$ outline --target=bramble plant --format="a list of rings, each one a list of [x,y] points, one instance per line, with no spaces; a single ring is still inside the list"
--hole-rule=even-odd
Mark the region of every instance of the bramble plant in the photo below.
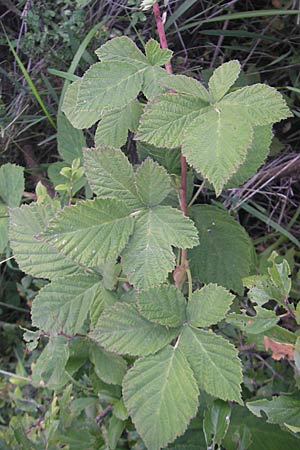
[[[267,305],[271,299],[290,312],[292,307],[287,300],[291,288],[289,264],[273,252],[265,274],[255,275],[253,271],[255,264],[252,243],[244,228],[225,210],[217,206],[195,204],[196,196],[192,197],[194,177],[209,181],[218,197],[224,189],[241,184],[254,174],[267,156],[271,142],[273,124],[291,116],[283,97],[273,88],[261,83],[238,88],[234,85],[241,71],[239,61],[229,61],[217,68],[209,80],[208,89],[195,79],[170,73],[171,51],[152,39],[145,44],[145,54],[128,37],[119,37],[109,41],[96,51],[100,61],[90,67],[83,77],[69,86],[63,104],[64,117],[59,117],[58,136],[61,153],[71,166],[60,172],[69,181],[56,189],[64,194],[54,200],[40,190],[37,202],[10,209],[10,241],[14,256],[21,270],[34,277],[49,280],[32,302],[32,324],[38,331],[27,331],[24,336],[31,350],[37,346],[39,337],[47,337],[49,341],[33,368],[32,382],[35,387],[45,387],[59,392],[71,383],[88,378],[86,407],[92,404],[100,417],[101,433],[91,425],[90,415],[73,415],[70,423],[62,419],[68,388],[60,407],[54,404],[51,415],[53,422],[47,431],[48,445],[65,444],[71,447],[84,429],[89,440],[85,447],[103,449],[128,448],[156,450],[167,448],[193,450],[197,448],[256,449],[297,448],[297,438],[292,434],[300,430],[299,418],[289,412],[300,404],[297,395],[283,395],[273,399],[251,400],[244,406],[241,386],[243,365],[235,345],[243,339],[261,347],[265,336],[272,342],[285,342],[286,335],[278,324],[280,317]],[[94,198],[77,201],[73,196],[72,185],[83,178],[81,163]],[[134,167],[120,147],[126,144],[129,131],[134,134],[141,163]],[[97,123],[94,148],[81,150],[84,141],[81,129],[88,128]],[[247,286],[251,315],[234,294],[243,295]],[[267,425],[260,417],[262,409],[271,424],[279,424],[282,428]]]

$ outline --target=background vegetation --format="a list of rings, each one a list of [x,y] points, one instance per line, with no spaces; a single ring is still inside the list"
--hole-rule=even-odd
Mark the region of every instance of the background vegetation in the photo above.
[[[271,155],[256,175],[240,188],[227,191],[217,200],[233,211],[251,236],[259,256],[259,264],[262,268],[274,249],[286,257],[292,269],[292,285],[291,298],[296,304],[300,297],[300,186],[299,182],[300,164],[299,146],[300,142],[299,111],[300,89],[299,53],[300,29],[300,2],[296,0],[237,0],[227,1],[191,0],[171,1],[165,7],[165,26],[169,47],[175,52],[172,62],[175,73],[180,72],[205,81],[215,67],[230,59],[240,59],[246,83],[266,82],[283,93],[295,117],[276,125]],[[46,186],[50,195],[54,195],[54,186],[60,183],[57,163],[60,159],[57,149],[56,132],[56,117],[60,109],[60,97],[65,88],[65,80],[71,81],[82,75],[89,65],[97,60],[93,51],[112,37],[127,35],[139,45],[157,34],[151,12],[142,12],[136,0],[93,0],[19,1],[1,0],[0,5],[1,28],[0,35],[1,54],[0,73],[1,85],[0,114],[1,149],[0,165],[10,162],[25,167],[25,187],[22,201],[26,203],[35,198],[35,186],[39,180]],[[4,448],[13,424],[20,434],[20,442],[26,442],[27,436],[39,432],[42,422],[46,436],[53,426],[56,408],[66,408],[69,418],[78,415],[84,407],[88,407],[89,391],[87,380],[73,381],[64,393],[57,397],[44,388],[34,389],[30,382],[31,368],[41,350],[28,351],[22,339],[22,328],[30,328],[30,308],[32,300],[41,286],[41,281],[22,274],[8,251],[2,257],[3,262],[0,267],[0,394],[0,437],[0,448]],[[294,365],[290,360],[274,361],[266,351],[247,352],[247,370],[245,385],[250,392],[270,395],[280,391],[287,391],[294,382]],[[204,203],[216,201],[210,189],[203,189],[198,201]],[[129,141],[126,152],[133,162],[137,157],[134,141]],[[284,323],[285,329],[296,332],[287,317]],[[75,404],[71,391],[72,384],[77,400]],[[87,134],[87,143],[92,144],[92,135]],[[22,429],[15,426],[21,421]]]

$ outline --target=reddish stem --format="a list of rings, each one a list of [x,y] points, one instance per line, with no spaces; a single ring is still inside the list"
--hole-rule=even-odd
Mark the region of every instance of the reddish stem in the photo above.
[[[187,166],[185,157],[181,153],[181,181],[179,190],[180,206],[182,211],[185,216],[187,216],[187,202],[186,198],[187,184]],[[153,12],[155,17],[157,30],[160,40],[160,44],[163,49],[168,48],[168,46],[163,23],[161,17],[158,3],[153,4]],[[182,257],[181,266],[186,267],[187,261],[187,250],[183,248],[182,253]],[[166,71],[171,74],[173,73],[172,66],[170,62],[165,64]]]

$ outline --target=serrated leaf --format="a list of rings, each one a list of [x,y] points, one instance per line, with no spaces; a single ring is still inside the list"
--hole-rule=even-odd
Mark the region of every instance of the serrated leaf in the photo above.
[[[256,307],[256,316],[251,316],[244,314],[240,314],[232,313],[227,316],[226,321],[236,327],[241,329],[244,333],[249,334],[256,334],[265,333],[270,330],[276,325],[280,318],[280,317],[276,315],[274,311],[259,307]]]
[[[211,205],[197,205],[192,208],[192,215],[199,234],[200,245],[189,252],[192,276],[204,283],[216,283],[241,294],[243,293],[242,278],[249,274],[251,266],[251,261],[252,243],[244,228],[227,213]]]
[[[152,65],[156,65],[161,66],[167,63],[171,58],[173,53],[171,50],[167,49],[163,49],[161,48],[159,43],[153,39],[150,39],[146,44],[145,48],[146,56],[148,63]]]
[[[216,106],[221,108],[225,106],[232,111],[233,115],[241,115],[243,123],[246,121],[253,126],[261,125],[265,125],[280,121],[292,116],[286,103],[281,94],[273,88],[264,84],[257,84],[245,87],[237,90],[225,96],[221,102]]]
[[[259,126],[254,128],[253,133],[253,139],[252,144],[247,153],[246,159],[238,169],[237,173],[234,174],[227,183],[224,189],[228,189],[236,187],[243,184],[252,176],[253,176],[264,162],[269,152],[270,147],[273,136],[272,127],[273,126],[267,125],[263,126]]]
[[[109,62],[113,61],[130,63],[138,67],[148,64],[145,55],[142,53],[131,39],[125,36],[121,36],[110,40],[100,47],[95,52],[99,59],[103,62]]]
[[[138,169],[136,173],[136,187],[138,196],[141,200],[142,204],[148,207],[152,207],[160,204],[168,195],[172,188],[171,184],[171,180],[166,170],[150,159],[147,159]]]
[[[88,111],[85,109],[85,105],[79,108],[77,102],[79,92],[79,88],[82,81],[81,79],[75,82],[74,82],[68,86],[64,99],[62,107],[62,111],[65,113],[67,118],[74,127],[80,129],[89,128],[96,122],[100,119],[101,115],[98,111]]]
[[[164,79],[160,81],[160,84],[169,89],[172,89],[179,93],[187,94],[198,97],[203,101],[208,104],[212,101],[209,93],[201,83],[194,78],[183,75],[170,75]]]
[[[104,311],[100,317],[92,333],[89,334],[90,338],[108,350],[114,352],[121,354],[127,354],[135,356],[142,356],[154,353],[164,347],[174,339],[178,334],[179,330],[175,328],[169,329],[161,325],[150,322],[139,313],[134,305],[123,303],[118,303],[111,308]]]
[[[81,201],[76,206],[66,207],[60,211],[50,223],[45,231],[39,237],[64,254],[81,264],[85,264],[89,267],[93,267],[117,257],[124,247],[133,231],[134,223],[133,218],[129,216],[131,211],[124,202],[112,198]]]
[[[90,358],[94,366],[96,375],[107,384],[114,384],[121,385],[124,376],[126,372],[127,367],[127,363],[121,356],[108,352],[102,348],[96,345],[91,345],[90,350]]]
[[[141,141],[137,141],[136,146],[139,157],[143,162],[147,157],[151,157],[154,161],[158,162],[161,166],[165,167],[170,174],[180,175],[181,171],[180,157],[181,155],[180,149],[175,149],[159,148]]]
[[[5,204],[9,207],[13,208],[19,206],[21,201],[24,188],[24,168],[11,163],[7,163],[0,167],[0,197]]]
[[[69,356],[68,340],[62,336],[57,336],[52,338],[51,338],[38,359],[34,367],[32,375],[32,382],[35,387],[44,387],[45,384],[50,389],[60,389],[69,379],[65,374],[65,369]]]
[[[101,301],[102,287],[102,283],[98,276],[90,274],[78,274],[64,278],[60,278],[52,282],[41,289],[35,298],[32,305],[32,324],[47,333],[52,334],[56,334],[62,332],[68,335],[83,334],[85,331],[84,324],[88,316],[90,307],[93,302]]]
[[[240,385],[242,381],[241,361],[239,360],[237,351],[232,344],[220,336],[203,330],[186,326],[181,335],[179,343],[179,347],[185,355],[193,371],[199,387],[204,390],[209,394],[223,400],[230,400],[242,403],[240,392]]]
[[[161,284],[166,278],[169,272],[174,268],[175,262],[175,258],[171,246],[182,248],[189,248],[197,245],[198,240],[196,230],[191,220],[183,216],[181,212],[173,208],[166,206],[159,206],[152,209],[143,211],[136,219],[135,229],[134,233],[122,254],[122,264],[124,272],[127,274],[129,282],[139,289],[147,289]]]
[[[135,138],[160,147],[175,148],[180,146],[183,141],[183,135],[187,127],[191,121],[204,111],[207,104],[199,98],[190,95],[178,94],[163,94],[146,106],[144,114],[142,116],[140,126]]]
[[[219,195],[226,183],[244,161],[246,159],[247,149],[251,146],[253,133],[252,128],[243,118],[229,109],[222,111],[217,108],[212,108],[200,115],[187,127],[183,141],[183,146],[182,151],[188,162],[192,166],[213,184],[217,195]]]
[[[144,79],[142,87],[142,90],[147,99],[150,100],[166,91],[166,88],[164,88],[162,82],[170,76],[166,70],[160,67],[156,66],[148,66],[144,72]]]
[[[72,261],[61,254],[45,242],[37,240],[35,236],[41,233],[48,224],[50,219],[58,212],[59,206],[54,202],[44,205],[38,205],[33,203],[30,205],[24,205],[20,208],[15,208],[10,210],[10,239],[12,250],[21,270],[35,277],[54,279],[80,272],[82,269]]]
[[[72,164],[73,160],[79,158],[82,162],[82,148],[87,145],[82,131],[74,128],[70,122],[64,114],[58,114],[57,119],[57,145],[58,151],[60,155],[64,160],[70,164]]]
[[[86,149],[84,152],[84,161],[85,171],[92,190],[100,197],[114,197],[124,201],[129,206],[134,208],[141,206],[141,202],[138,198],[136,190],[134,173],[132,167],[127,158],[122,151],[103,146],[99,148],[93,149]]]
[[[142,315],[152,322],[161,324],[162,325],[170,327],[177,327],[182,325],[186,318],[186,301],[183,295],[179,290],[165,285],[159,287],[140,292],[137,297],[138,309]]]
[[[225,318],[226,313],[234,299],[234,295],[221,286],[214,284],[209,284],[200,289],[194,291],[188,304],[187,309],[187,318],[191,325],[198,327],[207,327],[217,323]]]
[[[123,388],[124,401],[131,417],[148,450],[158,450],[164,447],[178,436],[184,433],[191,419],[197,413],[199,392],[192,372],[183,354],[177,349],[169,346],[157,354],[137,361],[124,377]]]
[[[128,135],[128,130],[133,132],[137,129],[140,117],[143,110],[143,105],[134,99],[129,104],[122,108],[117,110],[109,110],[104,112],[96,130],[95,137],[95,144],[97,148],[103,145],[110,146],[116,148],[122,147],[126,143]]]
[[[247,408],[257,417],[263,417],[261,413],[263,411],[267,415],[269,423],[273,423],[282,425],[286,425],[294,427],[300,427],[300,399],[299,394],[289,395],[282,395],[282,394],[277,397],[275,396],[270,400],[266,399],[262,399],[251,401],[246,403]]]
[[[237,79],[240,73],[241,69],[240,63],[236,60],[233,60],[223,64],[215,70],[213,74],[209,80],[209,90],[211,94],[215,101],[219,101],[229,90],[233,85]]]
[[[97,63],[91,66],[89,70],[85,73],[79,86],[79,90],[76,107],[85,112],[98,113],[102,114],[105,109],[112,110],[122,108],[135,99],[141,90],[143,79],[143,74],[144,68],[136,68],[134,65],[123,62],[112,61],[114,62],[107,62]]]
[[[99,286],[101,292],[99,292],[99,296],[96,297],[91,305],[89,313],[90,313],[91,329],[93,330],[95,327],[103,310],[112,306],[116,303],[118,302],[118,298],[115,292],[107,289],[101,284]],[[104,281],[103,279],[103,283],[104,285]]]

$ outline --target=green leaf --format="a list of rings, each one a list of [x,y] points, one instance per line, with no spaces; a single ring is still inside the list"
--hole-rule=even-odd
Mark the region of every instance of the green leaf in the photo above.
[[[179,343],[179,347],[185,355],[194,372],[199,388],[204,390],[209,394],[223,400],[231,400],[240,403],[242,402],[240,394],[240,386],[242,379],[241,361],[239,360],[237,351],[232,344],[220,336],[213,333],[186,326],[183,331]]]
[[[41,354],[34,367],[32,375],[32,382],[35,387],[44,387],[45,384],[50,389],[60,389],[69,379],[65,373],[65,369],[69,356],[68,340],[62,336],[57,336],[52,338],[51,338]]]
[[[264,162],[269,152],[270,147],[273,136],[272,127],[273,126],[267,125],[263,126],[259,126],[254,128],[253,133],[253,139],[252,144],[247,153],[246,159],[239,168],[237,172],[230,179],[227,183],[224,189],[228,189],[236,187],[243,184],[252,176],[253,176]]]
[[[141,206],[141,202],[138,198],[135,183],[135,178],[132,166],[122,151],[103,146],[95,149],[86,149],[84,152],[84,159],[85,171],[92,190],[100,197],[114,197],[124,201],[129,206],[134,208]]]
[[[237,79],[240,73],[241,69],[240,63],[236,60],[233,60],[223,64],[215,70],[209,81],[209,90],[211,94],[215,101],[220,101],[233,85]]]
[[[121,109],[104,111],[101,120],[98,125],[95,135],[95,145],[98,147],[105,145],[117,148],[121,147],[126,144],[129,130],[133,132],[137,129],[140,117],[143,110],[143,105],[134,99],[127,105]]]
[[[18,166],[14,164],[8,163],[0,166],[0,196],[4,203],[11,208],[19,206],[21,201],[24,188],[24,171],[23,167]]]
[[[228,109],[223,111],[215,107],[200,115],[187,127],[183,142],[183,147],[182,151],[188,162],[192,166],[213,184],[217,195],[219,195],[226,183],[246,158],[247,153],[247,149],[251,146],[253,133],[251,125],[239,114]]]
[[[128,413],[125,407],[124,403],[122,399],[120,399],[120,400],[114,403],[113,412],[114,416],[121,420],[126,420],[128,417]]]
[[[44,232],[40,234],[40,238],[46,241],[52,246],[78,263],[93,267],[117,257],[128,241],[129,237],[132,233],[134,224],[133,218],[129,216],[130,210],[124,202],[114,199],[95,199],[79,202],[76,206],[66,207],[55,216]]]
[[[8,234],[9,220],[9,216],[8,209],[6,205],[0,201],[0,254],[4,253],[8,243]]]
[[[46,205],[38,205],[33,203],[30,205],[24,205],[20,208],[15,208],[10,210],[10,241],[14,256],[18,263],[21,270],[35,277],[54,279],[80,272],[81,268],[76,264],[61,254],[55,249],[51,247],[45,242],[36,239],[36,236],[41,233],[48,224],[51,219],[59,209],[59,206],[55,201]]]
[[[245,230],[227,213],[213,206],[207,205],[197,205],[192,208],[192,215],[199,234],[200,245],[198,246],[189,253],[189,258],[191,262],[192,276],[204,283],[216,283],[241,294],[243,293],[242,278],[248,275],[250,271],[251,263],[252,243]]]
[[[191,325],[198,327],[207,327],[220,321],[224,318],[234,298],[234,296],[224,288],[215,284],[209,284],[200,289],[194,291],[188,304],[187,309],[187,317]]]
[[[64,99],[62,107],[62,111],[65,113],[67,118],[74,127],[80,129],[86,128],[90,128],[93,124],[99,120],[101,115],[98,111],[94,111],[94,112],[86,110],[85,105],[78,107],[77,102],[79,92],[79,88],[82,81],[81,79],[75,82],[74,82],[68,86]]]
[[[180,149],[175,149],[159,148],[149,144],[139,141],[137,143],[137,150],[140,160],[144,160],[149,157],[160,164],[161,166],[165,167],[170,174],[180,175],[181,171],[180,158]]]
[[[273,328],[277,323],[280,319],[273,310],[269,310],[256,306],[256,316],[251,316],[244,314],[239,314],[233,313],[229,315],[226,319],[226,321],[236,327],[241,329],[244,333],[249,334],[258,334],[265,333]]]
[[[62,332],[68,335],[83,334],[85,330],[84,324],[88,316],[90,307],[93,302],[101,301],[102,287],[102,283],[98,276],[90,274],[78,274],[64,278],[60,278],[52,282],[41,289],[35,298],[32,305],[32,324],[47,333],[52,334],[56,334]]]
[[[183,135],[187,127],[191,121],[204,111],[207,104],[202,101],[202,99],[189,95],[177,94],[163,94],[151,102],[146,106],[144,114],[142,115],[140,127],[135,137],[138,140],[144,141],[159,147],[175,148],[181,146],[183,139]]]
[[[82,131],[75,128],[72,125],[65,115],[61,114],[58,114],[57,121],[57,145],[58,151],[61,157],[67,162],[71,165],[74,159],[79,158],[82,162],[82,149],[86,146],[86,142]]]
[[[139,168],[136,173],[136,185],[137,193],[143,204],[148,207],[152,207],[160,204],[168,195],[171,190],[171,180],[166,170],[150,159],[147,159]]]
[[[113,450],[117,448],[117,445],[120,438],[125,428],[126,423],[123,421],[114,416],[112,416],[109,420],[108,430],[107,431],[107,435],[109,447],[109,449]]]
[[[138,68],[131,64],[123,62],[114,61],[112,62],[103,62],[92,65],[83,77],[79,86],[79,90],[76,107],[85,112],[89,112],[93,114],[99,113],[99,118],[105,109],[112,110],[122,108],[135,99],[141,90],[143,79],[143,75],[144,67]]]
[[[175,90],[176,92],[184,94],[188,94],[192,96],[198,97],[204,102],[208,104],[212,101],[209,93],[201,83],[194,78],[183,75],[170,75],[164,79],[160,81],[160,84],[169,89]]]
[[[91,345],[90,350],[90,358],[94,366],[96,375],[107,384],[114,384],[121,385],[124,376],[126,372],[127,367],[127,363],[121,356],[108,352],[102,348],[96,345]]]
[[[140,292],[137,297],[138,309],[142,315],[152,322],[171,327],[177,327],[182,325],[186,318],[186,301],[182,293],[177,289],[164,285],[159,287]]]
[[[52,183],[56,188],[58,190],[59,185],[66,184],[66,189],[69,190],[69,185],[64,182],[66,182],[66,178],[61,174],[61,170],[67,167],[69,163],[67,163],[63,161],[59,161],[49,165],[48,170],[48,176]],[[73,195],[85,186],[86,182],[86,179],[87,178],[83,177],[76,181],[72,184],[72,191]]]
[[[299,450],[299,439],[291,434],[283,431],[280,427],[266,423],[263,419],[259,419],[249,412],[246,407],[238,407],[234,406],[230,426],[223,442],[223,445],[226,450],[237,450],[237,449],[243,438],[243,432],[248,431],[248,441],[247,450],[281,450],[285,449],[294,450]],[[251,442],[249,442],[249,433],[251,436]]]
[[[125,376],[123,384],[123,393],[125,405],[132,419],[148,450],[159,450],[174,440],[185,431],[191,419],[197,413],[199,392],[192,372],[183,354],[177,349],[169,346],[157,354],[137,361]]]
[[[272,400],[264,399],[257,400],[251,401],[246,403],[247,408],[257,417],[262,417],[261,410],[267,415],[269,423],[273,423],[277,424],[290,426],[295,427],[300,427],[300,397],[298,393],[293,395],[281,395],[272,397]]]
[[[141,67],[147,64],[147,61],[145,56],[138,48],[131,39],[125,36],[121,36],[110,40],[100,47],[95,52],[99,59],[103,62],[109,62],[113,61],[118,62],[123,62],[130,63],[137,67]]]
[[[150,39],[146,44],[145,49],[146,54],[147,62],[152,65],[156,65],[161,66],[167,63],[171,58],[173,53],[172,51],[168,49],[164,49],[160,48],[160,44],[156,41],[154,39]]]
[[[144,82],[143,80],[142,90],[147,99],[150,100],[166,91],[166,88],[163,87],[162,82],[170,76],[166,70],[161,68],[157,66],[148,66],[144,72]]]
[[[288,261],[284,259],[281,261],[276,261],[281,258],[277,254],[274,250],[268,260],[268,261],[272,263],[272,266],[268,268],[268,272],[271,279],[274,284],[280,291],[282,297],[281,300],[283,300],[288,297],[291,289],[291,270]]]
[[[293,117],[287,106],[285,101],[280,93],[273,88],[264,84],[256,84],[254,85],[245,87],[237,90],[227,95],[217,106],[221,108],[225,106],[230,109],[233,115],[240,116],[244,124],[246,120],[252,126],[260,125],[265,125],[280,121],[289,117]]]
[[[160,206],[141,212],[136,219],[135,230],[127,246],[122,254],[122,262],[123,270],[127,275],[129,282],[139,289],[147,289],[161,284],[166,278],[168,274],[175,266],[175,258],[172,250],[172,246],[180,248],[189,248],[197,245],[198,241],[196,230],[191,220],[183,216],[181,212],[168,206]]]
[[[109,290],[104,287],[104,278],[102,284],[99,284],[99,296],[96,297],[91,305],[90,309],[90,313],[91,329],[94,329],[98,321],[101,314],[102,314],[103,310],[112,306],[119,300],[115,292]]]
[[[137,356],[142,356],[157,352],[160,349],[164,347],[178,335],[178,329],[168,329],[160,325],[153,323],[142,317],[134,306],[124,303],[118,303],[111,308],[104,311],[100,317],[92,333],[89,334],[90,338],[108,350],[114,352],[121,354],[127,354]]]
[[[224,402],[220,400],[214,400],[213,402],[205,412],[203,424],[206,439],[207,447],[215,448],[216,445],[221,446],[222,441],[227,432],[230,423],[230,419],[231,409],[229,404]]]

